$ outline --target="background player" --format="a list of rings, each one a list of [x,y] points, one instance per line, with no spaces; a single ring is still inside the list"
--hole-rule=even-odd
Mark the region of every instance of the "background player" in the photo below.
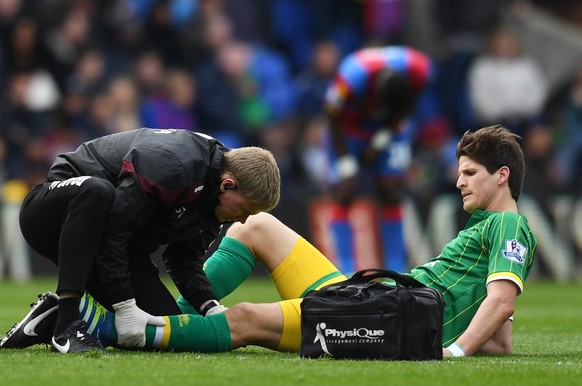
[[[333,245],[331,250],[325,247],[320,229],[313,229],[315,244],[338,265],[343,272],[352,272],[359,269],[382,266],[401,272],[408,267],[404,245],[402,204],[406,174],[411,160],[411,140],[414,132],[406,120],[415,110],[417,99],[429,81],[431,70],[431,61],[427,56],[412,48],[401,46],[363,48],[343,58],[336,75],[326,94],[325,108],[330,120],[330,136],[328,146],[332,202],[322,200],[313,204],[312,216],[316,218],[331,218],[330,228]],[[369,201],[355,199],[372,189],[378,205]],[[371,178],[373,187],[366,185]]]

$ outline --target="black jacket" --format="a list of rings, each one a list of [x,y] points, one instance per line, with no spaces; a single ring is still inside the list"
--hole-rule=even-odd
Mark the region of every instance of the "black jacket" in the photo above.
[[[48,174],[48,180],[63,180],[78,176],[93,176],[109,180],[116,188],[116,198],[103,233],[98,262],[100,273],[113,303],[134,297],[128,271],[129,263],[127,253],[128,244],[143,258],[147,258],[161,246],[167,244],[163,257],[167,269],[181,294],[197,309],[207,300],[215,298],[208,280],[202,269],[202,257],[209,245],[218,235],[220,225],[214,213],[220,186],[220,167],[223,155],[228,149],[215,139],[202,134],[184,130],[164,129],[141,129],[107,136],[84,143],[74,151],[60,155],[52,165]]]

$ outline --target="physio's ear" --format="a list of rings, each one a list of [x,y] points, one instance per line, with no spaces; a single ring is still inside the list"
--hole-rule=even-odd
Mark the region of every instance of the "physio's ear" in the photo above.
[[[230,190],[238,190],[238,186],[237,186],[235,181],[231,178],[226,178],[222,180],[220,190],[223,192]]]

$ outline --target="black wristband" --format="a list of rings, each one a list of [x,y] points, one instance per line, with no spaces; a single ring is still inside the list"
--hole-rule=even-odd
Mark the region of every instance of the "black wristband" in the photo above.
[[[207,303],[200,311],[203,316],[205,316],[208,311],[213,308],[220,305],[220,303],[216,300],[211,300],[207,302]]]

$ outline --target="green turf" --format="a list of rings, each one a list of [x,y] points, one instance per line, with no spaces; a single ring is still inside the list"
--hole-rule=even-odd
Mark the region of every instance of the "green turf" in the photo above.
[[[514,353],[510,356],[459,358],[445,360],[441,362],[422,362],[302,360],[295,354],[282,354],[255,347],[217,354],[179,353],[147,353],[111,351],[106,356],[53,354],[45,347],[40,346],[22,350],[0,350],[0,385],[33,385],[37,386],[64,385],[313,385],[467,385],[582,385],[582,304],[579,285],[544,282],[528,282],[524,295],[518,298],[514,329]],[[0,332],[5,331],[28,311],[28,305],[39,292],[55,288],[55,279],[40,279],[24,286],[0,281]],[[245,300],[262,302],[276,300],[277,296],[268,280],[255,277],[224,301],[226,305]]]

